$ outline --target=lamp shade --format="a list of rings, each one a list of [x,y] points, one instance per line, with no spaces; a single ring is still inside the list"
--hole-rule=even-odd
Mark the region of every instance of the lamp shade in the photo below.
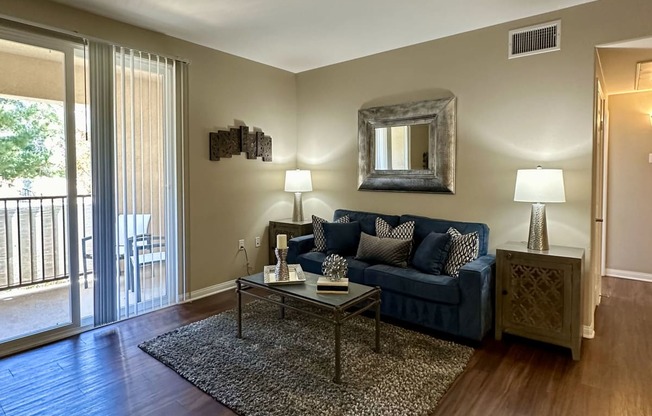
[[[285,192],[308,192],[312,191],[311,171],[307,170],[301,170],[297,169],[295,170],[290,170],[286,171],[285,182]]]
[[[544,169],[540,168],[534,169],[521,169],[517,171],[515,190],[514,197],[514,201],[521,202],[546,203],[558,203],[565,202],[565,194],[563,177],[563,173],[561,169]]]

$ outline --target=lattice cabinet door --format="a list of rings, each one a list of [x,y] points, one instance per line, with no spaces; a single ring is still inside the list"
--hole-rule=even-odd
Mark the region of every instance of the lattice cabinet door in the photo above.
[[[570,247],[553,246],[547,251],[528,250],[524,243],[509,243],[497,248],[496,317],[496,339],[501,339],[503,333],[508,333],[571,348],[574,359],[579,359],[581,339],[581,281],[584,250]]]

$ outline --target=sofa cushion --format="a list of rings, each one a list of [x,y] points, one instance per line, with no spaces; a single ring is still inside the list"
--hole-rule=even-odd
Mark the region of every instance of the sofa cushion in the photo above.
[[[323,228],[323,224],[329,222],[322,218],[312,215],[313,231],[315,246],[314,251],[326,251],[326,241]],[[340,223],[346,223],[350,222],[349,216],[342,216],[333,222]]]
[[[452,238],[450,252],[446,263],[445,270],[446,273],[455,278],[459,276],[459,271],[462,266],[478,257],[479,246],[478,233],[474,232],[462,235],[457,229],[451,227],[447,232]]]
[[[431,232],[422,242],[414,253],[414,257],[411,264],[418,270],[422,272],[437,275],[441,274],[444,269],[448,258],[451,245],[452,236],[448,233],[441,233]]]
[[[322,264],[326,256],[325,252],[318,252],[314,251],[298,255],[298,262],[304,271],[320,275],[322,275]],[[370,264],[359,260],[356,260],[352,257],[346,257],[348,268],[347,276],[350,281],[357,283],[364,284],[364,269],[370,266]]]
[[[411,240],[405,240],[389,238],[380,238],[376,236],[371,236],[363,232],[361,234],[360,241],[355,259],[374,264],[379,263],[387,264],[399,267],[406,267],[409,254],[409,249],[411,244]]]
[[[457,229],[460,233],[465,234],[473,232],[478,232],[479,242],[479,256],[487,255],[489,240],[489,228],[486,224],[478,223],[455,221],[436,219],[412,215],[402,215],[400,219],[401,224],[407,221],[415,221],[414,248],[416,250],[420,244],[430,232],[445,233],[451,227]]]
[[[337,254],[341,256],[351,256],[355,255],[358,249],[358,244],[360,240],[360,227],[359,223],[354,221],[355,222],[343,223],[322,223],[326,242],[326,250],[327,254]]]
[[[389,291],[413,297],[441,303],[452,304],[459,304],[460,298],[459,292],[458,279],[445,275],[435,275],[423,273],[417,270],[408,268],[400,268],[392,266],[379,264],[368,267],[365,271],[364,279],[366,284],[372,286],[380,286],[383,291]]]
[[[345,216],[349,217],[350,221],[356,221],[360,223],[361,231],[371,235],[376,235],[375,227],[375,222],[377,217],[381,218],[394,228],[399,224],[400,216],[367,212],[355,211],[341,209],[337,209],[334,213],[333,220],[337,220]]]
[[[304,272],[308,272],[316,274],[322,275],[322,264],[326,256],[325,252],[310,251],[312,252],[305,253],[298,256],[297,261],[301,266]]]

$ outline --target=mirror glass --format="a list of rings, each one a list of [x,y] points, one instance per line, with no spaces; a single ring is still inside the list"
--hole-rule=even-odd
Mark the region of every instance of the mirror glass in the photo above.
[[[423,192],[455,194],[456,114],[456,100],[454,96],[439,99],[377,107],[365,108],[358,111],[358,131],[359,153],[358,189],[373,191]]]
[[[375,128],[375,170],[424,170],[428,168],[429,132],[429,124],[416,124],[412,125],[405,125]]]

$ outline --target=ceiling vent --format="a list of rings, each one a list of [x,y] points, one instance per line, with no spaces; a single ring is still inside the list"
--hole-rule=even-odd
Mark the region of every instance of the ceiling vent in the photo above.
[[[508,57],[509,59],[559,50],[561,38],[561,20],[556,21],[513,30],[509,31],[509,44]]]

